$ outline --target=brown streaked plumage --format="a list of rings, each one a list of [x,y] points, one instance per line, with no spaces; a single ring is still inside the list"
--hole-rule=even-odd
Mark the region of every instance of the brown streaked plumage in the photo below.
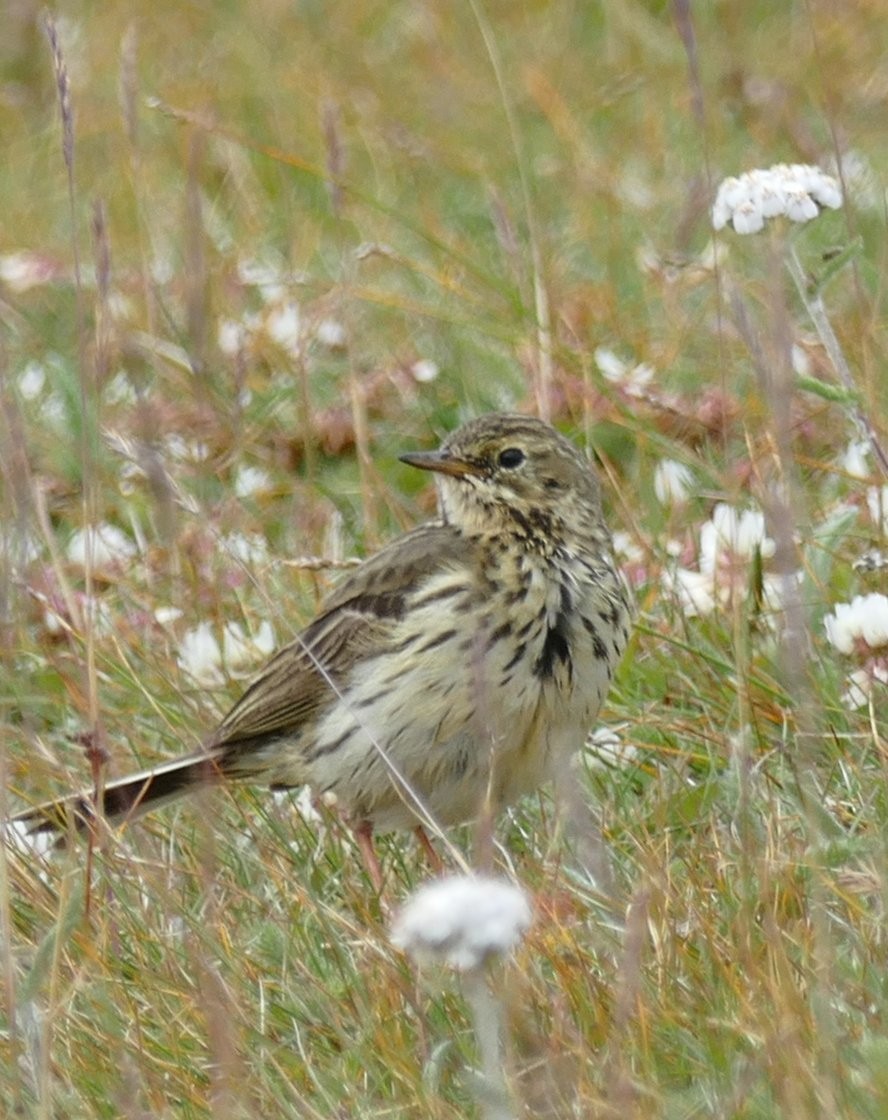
[[[381,881],[369,841],[370,831],[414,827],[426,820],[445,826],[473,818],[485,803],[497,811],[554,776],[590,731],[628,637],[629,609],[602,515],[595,472],[572,444],[543,421],[517,415],[491,414],[465,424],[446,439],[439,451],[402,455],[403,461],[437,474],[440,518],[399,537],[346,576],[297,638],[273,656],[199,752],[109,784],[103,790],[102,813],[113,822],[133,817],[207,782],[233,778],[279,787],[310,785],[319,794],[332,795],[355,827],[377,887]],[[72,817],[80,828],[95,814],[92,794],[84,793],[26,810],[15,819],[34,831],[64,831]]]

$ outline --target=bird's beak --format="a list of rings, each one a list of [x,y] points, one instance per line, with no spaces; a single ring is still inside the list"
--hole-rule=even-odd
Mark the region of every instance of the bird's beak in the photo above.
[[[407,453],[399,456],[400,461],[420,469],[433,471],[444,474],[455,476],[462,476],[479,473],[477,464],[453,454],[446,450],[428,452],[417,452]]]

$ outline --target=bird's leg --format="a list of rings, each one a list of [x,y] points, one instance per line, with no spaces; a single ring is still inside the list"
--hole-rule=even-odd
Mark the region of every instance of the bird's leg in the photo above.
[[[372,832],[372,824],[368,821],[360,821],[353,829],[355,837],[363,863],[377,894],[381,895],[383,888],[383,875],[378,856],[373,843]]]
[[[419,844],[425,854],[432,871],[434,875],[439,875],[443,873],[445,869],[444,863],[439,855],[422,825],[415,825],[414,833]]]

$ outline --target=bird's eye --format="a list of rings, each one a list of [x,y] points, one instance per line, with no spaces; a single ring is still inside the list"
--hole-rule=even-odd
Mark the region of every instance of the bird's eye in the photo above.
[[[507,448],[499,453],[497,461],[500,466],[510,470],[518,467],[524,462],[526,457],[524,452],[518,448]]]

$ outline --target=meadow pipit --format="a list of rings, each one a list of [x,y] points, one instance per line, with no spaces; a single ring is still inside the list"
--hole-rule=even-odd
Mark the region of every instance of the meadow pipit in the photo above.
[[[334,800],[354,828],[375,884],[381,883],[370,832],[471,820],[484,808],[494,813],[557,774],[589,733],[627,640],[630,611],[602,514],[597,480],[585,457],[547,423],[519,415],[490,414],[469,422],[449,436],[438,451],[405,454],[402,461],[437,474],[439,517],[390,543],[343,579],[306,628],[272,658],[198,752],[106,785],[101,792],[101,814],[112,822],[135,816],[205,783],[223,779],[247,780],[278,788],[307,785]],[[94,795],[82,793],[20,813],[18,819],[33,831],[66,830],[72,817],[79,828],[96,815]]]

